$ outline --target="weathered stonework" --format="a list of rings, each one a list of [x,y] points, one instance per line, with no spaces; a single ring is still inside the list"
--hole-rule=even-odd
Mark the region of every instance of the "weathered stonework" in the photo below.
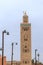
[[[25,13],[23,17],[23,24],[22,22],[20,26],[21,28],[20,32],[21,36],[21,41],[20,39],[21,45],[20,43],[21,47],[21,65],[31,65],[31,25],[28,21],[28,17],[26,13]]]

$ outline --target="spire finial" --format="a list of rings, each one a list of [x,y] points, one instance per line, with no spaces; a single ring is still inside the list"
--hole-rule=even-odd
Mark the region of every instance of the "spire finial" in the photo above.
[[[26,11],[24,13],[26,16]]]
[[[23,11],[24,15],[26,15],[26,11]]]

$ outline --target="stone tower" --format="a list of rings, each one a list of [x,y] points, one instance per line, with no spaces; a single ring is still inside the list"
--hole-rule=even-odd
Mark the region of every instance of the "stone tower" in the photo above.
[[[21,65],[31,65],[31,25],[28,20],[28,15],[27,17],[26,11],[23,16],[23,21],[20,26],[21,27],[20,31],[21,39],[20,38],[21,46]]]

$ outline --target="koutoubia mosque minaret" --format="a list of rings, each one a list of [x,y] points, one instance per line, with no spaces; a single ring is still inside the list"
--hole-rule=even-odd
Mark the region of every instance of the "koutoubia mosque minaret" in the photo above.
[[[20,43],[21,47],[21,65],[31,65],[31,24],[29,23],[28,16],[26,13],[26,11],[23,16],[23,21],[20,26],[21,27],[20,30],[21,40],[20,38],[21,45]]]

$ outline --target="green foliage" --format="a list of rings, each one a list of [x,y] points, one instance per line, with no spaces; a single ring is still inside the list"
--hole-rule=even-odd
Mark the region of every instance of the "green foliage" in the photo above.
[[[32,59],[32,63],[34,63],[34,59]]]

